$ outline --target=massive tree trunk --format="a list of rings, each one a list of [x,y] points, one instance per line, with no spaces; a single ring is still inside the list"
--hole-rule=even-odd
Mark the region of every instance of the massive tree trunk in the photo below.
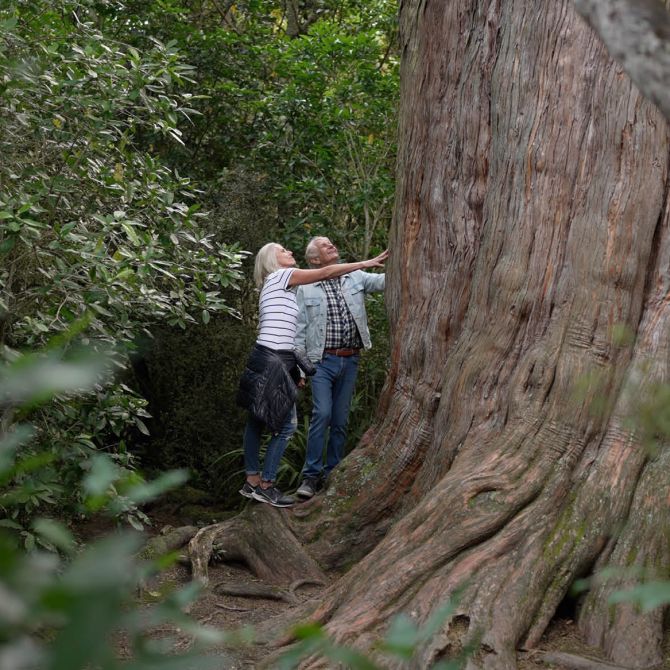
[[[345,461],[325,497],[295,512],[297,530],[314,555],[330,567],[354,566],[329,591],[315,615],[335,638],[366,648],[380,636],[392,615],[402,610],[421,622],[460,585],[467,584],[456,616],[420,650],[416,667],[426,667],[454,649],[454,637],[482,636],[473,665],[513,668],[516,649],[535,646],[574,580],[607,565],[668,567],[670,464],[666,451],[651,455],[628,418],[648,385],[667,379],[670,318],[670,222],[668,214],[668,125],[657,109],[646,100],[567,0],[452,0],[405,0],[401,6],[402,90],[398,182],[387,289],[392,335],[392,366],[376,422],[357,451]],[[580,625],[591,643],[601,645],[615,662],[641,667],[662,661],[663,612],[643,616],[630,606],[607,606],[611,583],[589,593],[580,614]]]

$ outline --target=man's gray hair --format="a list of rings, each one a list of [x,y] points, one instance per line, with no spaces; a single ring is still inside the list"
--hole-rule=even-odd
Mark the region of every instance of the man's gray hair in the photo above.
[[[308,264],[312,265],[312,261],[320,255],[316,247],[316,241],[323,238],[325,236],[314,236],[309,242],[305,250],[305,258]]]

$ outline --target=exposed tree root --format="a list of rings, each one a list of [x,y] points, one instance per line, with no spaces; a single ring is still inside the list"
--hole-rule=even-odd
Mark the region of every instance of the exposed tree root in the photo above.
[[[220,582],[214,586],[212,590],[216,593],[238,597],[267,599],[284,601],[292,605],[298,604],[299,602],[295,595],[288,590],[273,586],[258,584],[238,583]]]
[[[658,495],[659,491],[667,491],[670,468],[670,450],[666,449],[647,464],[637,489],[628,521],[621,532],[609,545],[596,566],[596,583],[587,596],[579,618],[579,625],[589,645],[602,647],[612,661],[631,668],[647,668],[661,664],[664,660],[665,613],[668,607],[658,607],[648,612],[642,612],[634,603],[621,603],[614,605],[608,603],[608,595],[614,591],[623,591],[636,585],[641,580],[666,579],[670,563],[670,512],[666,498]],[[615,568],[618,575],[607,580],[597,580],[598,572],[605,568]]]
[[[148,560],[152,560],[184,546],[196,533],[198,529],[194,526],[184,526],[173,529],[170,529],[160,535],[150,538],[141,550],[139,555],[141,559]],[[157,577],[142,580],[138,586],[138,592],[146,591],[153,596],[160,595],[153,590],[152,582],[157,581]]]
[[[309,585],[315,585],[326,586],[325,581],[312,579],[306,578],[308,579],[299,579],[295,581],[291,584],[289,588],[289,592],[294,595],[298,588],[302,586]]]
[[[288,586],[298,579],[308,579],[325,582],[327,578],[317,564],[304,550],[293,534],[289,526],[286,511],[275,509],[268,505],[249,504],[241,514],[230,520],[202,528],[190,542],[189,547],[193,577],[206,585],[208,581],[208,565],[215,545],[222,561],[237,561],[245,563],[256,577],[267,583]]]
[[[572,670],[630,670],[624,666],[615,665],[603,662],[599,660],[562,652],[545,652],[533,657],[543,662]]]
[[[199,529],[195,526],[185,526],[172,529],[164,533],[151,538],[144,546],[141,552],[141,557],[148,559],[158,557],[183,546],[192,539]]]
[[[250,612],[249,608],[241,608],[227,605],[220,603],[218,603],[214,606],[220,609],[228,611],[241,612]]]

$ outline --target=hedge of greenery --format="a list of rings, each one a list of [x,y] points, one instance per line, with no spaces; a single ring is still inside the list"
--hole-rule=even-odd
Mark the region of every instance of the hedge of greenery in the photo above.
[[[34,349],[54,346],[114,348],[118,375],[83,396],[58,398],[47,407],[5,411],[5,428],[29,414],[39,437],[24,448],[23,457],[49,457],[51,467],[17,476],[13,484],[30,492],[11,515],[22,526],[47,507],[56,515],[78,515],[83,509],[79,484],[97,453],[104,452],[129,473],[175,465],[188,466],[204,489],[225,498],[227,473],[212,474],[212,465],[226,451],[240,447],[242,416],[232,402],[241,365],[254,337],[256,300],[242,250],[253,251],[272,238],[301,252],[311,235],[324,233],[340,244],[344,256],[356,259],[384,246],[391,208],[398,71],[395,50],[395,4],[389,0],[301,3],[301,15],[285,16],[283,3],[270,0],[224,3],[165,0],[19,0],[0,9],[0,202],[0,335],[4,360],[11,361]],[[379,384],[362,381],[361,426],[372,409]],[[383,377],[384,360],[375,357],[370,379]],[[129,506],[125,518],[139,526],[143,515]]]

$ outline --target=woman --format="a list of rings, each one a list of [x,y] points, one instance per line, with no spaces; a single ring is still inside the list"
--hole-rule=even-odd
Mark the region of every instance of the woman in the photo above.
[[[292,252],[275,243],[268,243],[258,253],[255,260],[254,280],[260,290],[259,307],[259,335],[250,356],[240,384],[237,403],[251,411],[244,433],[244,449],[246,480],[240,492],[243,496],[278,507],[288,507],[294,503],[293,498],[283,495],[275,485],[278,467],[288,440],[294,433],[297,425],[295,402],[296,389],[300,381],[294,350],[298,310],[294,287],[337,277],[357,270],[381,267],[388,256],[388,250],[373,259],[359,262],[332,265],[306,270],[298,269]],[[262,431],[267,425],[274,433],[268,445],[262,472],[260,468],[259,457]]]

